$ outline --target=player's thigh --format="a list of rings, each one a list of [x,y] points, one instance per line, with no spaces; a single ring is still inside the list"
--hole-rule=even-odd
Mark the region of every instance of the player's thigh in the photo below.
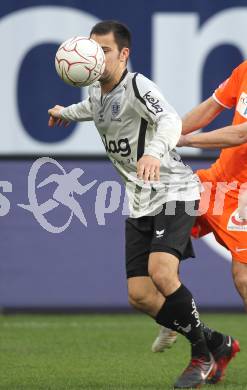
[[[172,254],[163,252],[154,252],[150,254],[149,261],[149,272],[152,279],[155,284],[159,290],[164,296],[168,296],[178,289],[181,283],[180,282],[178,274],[179,262],[178,258]]]
[[[195,257],[190,237],[190,234],[195,218],[196,211],[198,207],[198,202],[190,202],[178,201],[176,202],[168,202],[160,213],[154,217],[154,232],[149,259],[149,273],[158,289],[166,296],[168,295],[178,288],[180,284],[178,275],[179,261],[189,257]]]
[[[126,266],[126,270],[127,278],[142,277],[148,277],[148,259],[150,251],[150,247],[152,238],[152,217],[143,217],[137,219],[131,218],[127,218],[126,222],[125,231],[125,242]]]
[[[175,256],[172,254],[164,252],[152,252],[149,257],[149,273],[152,278],[159,279],[167,280],[170,279],[174,279],[178,277],[179,259]]]
[[[191,230],[196,218],[195,214],[198,207],[198,201],[187,202],[181,201],[176,201],[172,202],[167,202],[160,213],[154,217],[153,237],[152,239],[150,251],[151,254],[155,253],[152,257],[158,265],[168,265],[170,260],[173,264],[174,267],[177,267],[176,262],[172,262],[173,257],[180,260],[190,257],[195,257],[190,237]]]

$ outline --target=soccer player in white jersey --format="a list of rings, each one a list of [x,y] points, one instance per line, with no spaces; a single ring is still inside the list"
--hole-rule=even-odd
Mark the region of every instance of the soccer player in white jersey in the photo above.
[[[93,27],[90,36],[101,45],[105,53],[106,61],[106,69],[100,80],[89,87],[89,98],[79,103],[66,107],[56,106],[48,110],[50,126],[66,124],[71,121],[93,121],[102,139],[108,156],[125,182],[130,204],[130,216],[126,221],[126,265],[129,300],[132,305],[148,314],[161,325],[180,333],[188,339],[191,345],[191,360],[187,368],[176,381],[174,388],[198,388],[215,374],[216,364],[207,344],[207,335],[204,331],[192,294],[181,282],[178,275],[179,263],[183,258],[194,257],[190,234],[195,219],[194,210],[198,203],[200,190],[198,180],[189,167],[185,166],[174,149],[181,135],[181,121],[174,109],[167,103],[155,84],[141,74],[127,72],[127,63],[130,50],[131,38],[129,30],[123,24],[113,21],[103,21]],[[142,296],[149,297],[143,301]]]

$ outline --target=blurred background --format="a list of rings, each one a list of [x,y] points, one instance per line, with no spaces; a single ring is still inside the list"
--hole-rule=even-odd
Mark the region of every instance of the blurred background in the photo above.
[[[100,20],[115,19],[127,23],[133,35],[133,45],[129,69],[142,73],[156,82],[169,102],[183,115],[202,100],[211,95],[215,89],[247,55],[246,30],[247,0],[172,0],[134,1],[126,0],[121,4],[114,0],[81,1],[77,0],[45,1],[8,0],[0,4],[0,29],[2,57],[0,62],[1,86],[0,101],[1,115],[0,170],[0,221],[1,225],[0,246],[0,307],[3,312],[28,310],[35,311],[126,311],[130,309],[127,300],[124,251],[124,222],[127,212],[123,186],[114,169],[105,157],[103,146],[93,124],[81,123],[65,128],[49,129],[47,125],[47,110],[56,104],[67,105],[82,100],[88,91],[67,86],[57,76],[54,65],[54,56],[61,41],[76,35],[88,35],[92,26]],[[216,243],[210,235],[194,243],[198,259],[183,263],[181,273],[183,279],[197,299],[200,307],[205,309],[242,310],[241,300],[235,291],[231,277],[231,266],[229,254]],[[83,186],[93,182],[91,189],[83,195],[75,197],[82,209],[86,223],[79,220],[67,207],[52,200],[56,182],[38,189],[39,184],[51,174],[69,173],[75,167],[84,171],[79,181]],[[209,166],[217,156],[218,152],[194,150],[184,148],[181,152],[185,161],[192,166],[193,170]],[[211,128],[215,128],[231,122],[233,112],[227,111]]]

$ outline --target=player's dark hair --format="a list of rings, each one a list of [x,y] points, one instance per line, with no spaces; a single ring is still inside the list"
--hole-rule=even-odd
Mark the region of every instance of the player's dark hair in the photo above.
[[[90,37],[92,34],[99,35],[105,35],[111,32],[113,33],[115,41],[118,47],[119,51],[121,51],[124,47],[131,48],[131,34],[127,26],[117,21],[112,20],[108,20],[106,21],[100,22],[95,25],[92,29],[90,33]]]

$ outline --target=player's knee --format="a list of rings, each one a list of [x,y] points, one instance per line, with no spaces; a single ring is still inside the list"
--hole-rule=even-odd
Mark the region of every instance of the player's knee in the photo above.
[[[130,304],[134,307],[138,309],[143,306],[145,306],[149,303],[148,302],[150,299],[147,292],[143,291],[139,291],[136,289],[132,289],[128,291],[128,299]]]
[[[164,297],[166,297],[173,293],[173,292],[177,290],[181,283],[180,282],[177,274],[169,274],[169,270],[165,269],[162,269],[162,270],[155,272],[152,273],[151,277],[153,281],[153,282],[157,287],[157,289],[161,291]]]
[[[128,298],[130,305],[136,309],[144,312],[148,314],[152,313],[153,309],[156,305],[156,295],[147,290],[143,289],[143,290],[133,288],[128,290]]]
[[[161,261],[156,257],[157,261],[150,266],[149,271],[151,277],[154,283],[160,291],[168,292],[171,289],[173,289],[173,285],[177,282],[178,278],[177,271],[175,267],[173,267],[171,263],[165,261]],[[161,260],[165,260],[163,259],[161,258]]]
[[[164,284],[166,285],[171,283],[171,277],[168,273],[165,268],[161,268],[161,269],[158,268],[151,273],[151,277],[156,286],[160,286]]]
[[[166,281],[168,282],[173,279],[177,277],[178,273],[178,261],[174,256],[169,254],[169,253],[158,252],[156,253],[152,253],[149,260],[149,268],[148,268],[150,276],[158,282]]]

